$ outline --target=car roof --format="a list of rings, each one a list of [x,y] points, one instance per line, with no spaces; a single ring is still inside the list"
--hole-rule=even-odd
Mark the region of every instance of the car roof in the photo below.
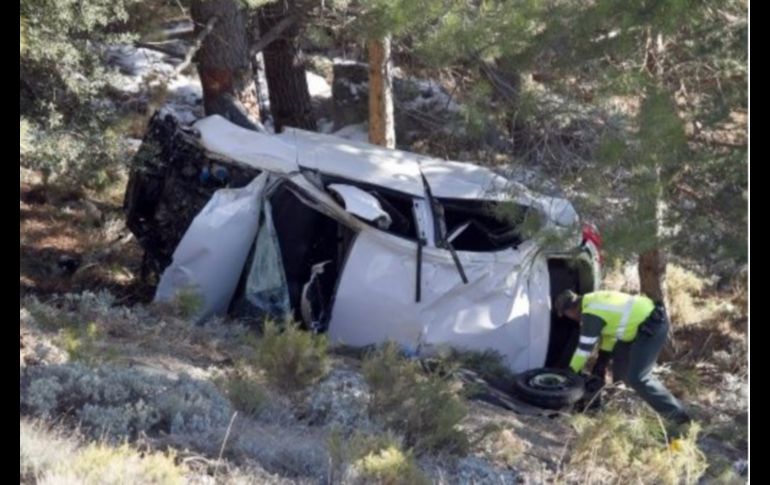
[[[572,223],[577,217],[570,203],[563,199],[543,196],[532,191],[520,183],[503,177],[489,169],[475,164],[437,159],[402,150],[390,149],[367,143],[353,141],[330,135],[289,128],[280,134],[260,133],[237,126],[219,115],[213,115],[195,122],[194,127],[200,134],[200,142],[208,152],[260,169],[280,173],[294,173],[306,168],[357,182],[379,186],[422,198],[426,195],[421,175],[425,176],[435,197],[456,199],[512,201],[528,206],[539,207],[555,221]]]
[[[502,199],[510,191],[529,192],[524,186],[503,177],[486,168],[475,164],[441,160],[405,151],[385,148],[367,143],[348,140],[330,135],[289,128],[280,134],[260,133],[240,127],[217,115],[198,120],[194,127],[200,132],[202,145],[208,151],[260,169],[282,173],[296,172],[301,168],[310,169],[351,180],[384,187],[416,196],[424,196],[424,188],[420,173],[424,174],[435,197],[467,199]]]

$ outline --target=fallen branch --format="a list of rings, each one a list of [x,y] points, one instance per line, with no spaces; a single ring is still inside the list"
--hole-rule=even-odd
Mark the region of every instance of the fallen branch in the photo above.
[[[286,17],[273,27],[269,32],[262,36],[260,38],[250,49],[250,56],[255,56],[271,43],[279,38],[280,35],[297,21],[296,17],[292,15]]]
[[[195,35],[194,28],[190,29],[180,30],[164,34],[164,39],[169,40],[181,40],[186,41],[194,39]]]
[[[218,19],[217,17],[212,17],[208,22],[205,27],[197,36],[193,44],[185,56],[183,61],[174,69],[169,78],[174,78],[190,65],[194,56],[201,47],[205,38],[211,33]]]
[[[238,413],[237,411],[233,413],[220,449],[215,468],[213,474],[213,478],[216,479],[218,469],[221,462],[225,447],[230,434],[231,429],[236,417]]]

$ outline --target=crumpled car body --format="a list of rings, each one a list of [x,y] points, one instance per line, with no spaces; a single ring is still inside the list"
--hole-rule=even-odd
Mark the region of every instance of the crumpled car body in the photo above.
[[[259,317],[292,317],[314,331],[327,333],[332,343],[360,347],[394,340],[407,352],[424,356],[443,348],[499,352],[514,372],[540,367],[565,365],[577,341],[577,326],[551,312],[551,298],[567,287],[583,293],[595,289],[599,279],[598,237],[584,230],[570,202],[538,194],[483,167],[467,163],[449,162],[292,128],[279,135],[251,132],[214,115],[185,128],[169,116],[155,115],[136,157],[125,199],[128,224],[144,248],[146,266],[161,273],[155,300],[173,300],[183,291],[194,291],[201,299],[199,319],[226,313]]]

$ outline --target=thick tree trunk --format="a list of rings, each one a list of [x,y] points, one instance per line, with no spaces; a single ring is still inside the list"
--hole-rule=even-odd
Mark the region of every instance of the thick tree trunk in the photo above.
[[[259,119],[259,109],[249,52],[249,44],[246,24],[238,0],[193,0],[191,7],[191,15],[196,26],[196,33],[204,28],[212,17],[218,18],[212,31],[206,36],[200,49],[195,56],[203,91],[204,107],[206,115],[219,114],[240,125],[252,128]]]
[[[285,29],[281,35],[262,50],[264,58],[266,78],[269,92],[270,106],[276,132],[281,132],[286,125],[309,130],[316,130],[316,121],[314,117],[301,51],[298,40],[300,24],[296,22]],[[267,34],[285,18],[293,13],[289,4],[282,2],[267,4],[259,10],[259,30],[262,35]]]
[[[391,148],[395,148],[395,130],[392,83],[392,70],[390,50],[391,44],[389,36],[381,39],[370,39],[367,44],[369,63],[369,142]]]
[[[664,216],[664,208],[661,181],[660,167],[655,167],[655,200],[645,218],[653,223],[645,227],[653,232],[655,245],[644,250],[639,254],[638,269],[641,292],[656,301],[667,304],[666,273],[667,259],[666,252],[661,243],[663,238],[662,223]]]
[[[659,248],[655,248],[639,254],[638,270],[640,281],[640,288],[641,292],[656,301],[666,302],[667,293],[665,280],[666,278],[666,256],[665,251]]]

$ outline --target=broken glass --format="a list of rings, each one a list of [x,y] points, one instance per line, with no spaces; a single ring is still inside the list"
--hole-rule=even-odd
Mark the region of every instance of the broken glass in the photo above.
[[[272,315],[285,315],[290,314],[291,310],[287,285],[279,246],[272,218],[272,209],[269,201],[265,201],[260,225],[255,243],[254,252],[246,281],[245,296],[248,302],[258,309]]]

